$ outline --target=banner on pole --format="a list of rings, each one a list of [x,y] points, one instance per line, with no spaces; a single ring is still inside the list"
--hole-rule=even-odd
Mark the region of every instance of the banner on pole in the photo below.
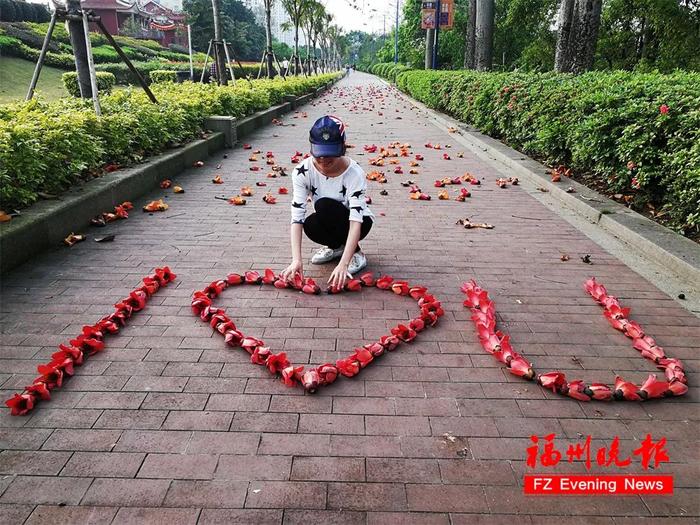
[[[422,9],[421,14],[421,29],[434,29],[436,26],[436,9]],[[425,4],[430,2],[426,2]]]
[[[441,0],[440,5],[440,14],[439,19],[440,29],[452,29],[454,22],[454,0]]]

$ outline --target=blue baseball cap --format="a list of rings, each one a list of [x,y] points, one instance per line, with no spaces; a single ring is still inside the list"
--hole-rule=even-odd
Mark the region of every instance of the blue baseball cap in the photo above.
[[[314,124],[310,131],[311,155],[315,157],[341,157],[344,153],[346,136],[345,135],[345,124],[338,118],[331,115],[327,115],[318,119]]]

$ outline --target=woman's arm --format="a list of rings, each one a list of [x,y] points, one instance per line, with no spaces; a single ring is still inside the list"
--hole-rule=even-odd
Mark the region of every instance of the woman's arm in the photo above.
[[[303,263],[301,253],[302,236],[303,228],[303,224],[299,223],[292,223],[290,230],[291,245],[292,251],[292,263],[282,272],[281,276],[286,280],[292,279],[297,272],[303,279]]]
[[[348,270],[349,263],[357,247],[361,232],[361,227],[362,223],[353,220],[349,220],[349,230],[343,254],[338,264],[329,278],[328,283],[333,287],[342,288],[349,277]]]

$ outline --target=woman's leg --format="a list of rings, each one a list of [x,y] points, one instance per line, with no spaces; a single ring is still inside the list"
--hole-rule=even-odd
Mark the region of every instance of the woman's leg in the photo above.
[[[304,223],[304,231],[308,237],[316,243],[336,249],[345,244],[349,230],[349,210],[341,203],[333,199],[327,198],[320,198],[314,204],[315,212],[307,217]],[[365,238],[372,226],[372,221],[369,217],[365,217],[362,224],[360,240]]]

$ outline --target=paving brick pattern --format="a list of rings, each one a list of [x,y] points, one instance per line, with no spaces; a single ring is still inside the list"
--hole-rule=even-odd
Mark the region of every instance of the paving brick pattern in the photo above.
[[[422,333],[417,341],[383,357],[353,380],[342,379],[312,397],[286,387],[191,315],[188,301],[193,291],[230,272],[269,267],[279,271],[289,263],[289,194],[273,206],[263,203],[261,187],[243,208],[213,198],[234,196],[240,187],[264,180],[273,192],[292,181],[249,171],[248,152],[238,148],[208,160],[205,167],[172,177],[187,193],[153,192],[148,199],[165,197],[171,208],[161,215],[140,213],[141,199],[131,217],[88,234],[116,233],[115,243],[95,244],[91,239],[70,249],[58,247],[2,278],[0,381],[3,400],[34,378],[36,365],[49,359],[56,346],[112,310],[112,305],[158,265],[171,265],[179,280],[157,293],[120,334],[109,338],[105,352],[90,359],[64,387],[25,418],[0,414],[0,523],[367,523],[434,524],[513,523],[536,523],[564,518],[569,523],[692,523],[700,516],[697,376],[700,321],[534,199],[526,186],[499,189],[493,182],[505,174],[461,151],[453,136],[425,123],[420,113],[375,78],[355,72],[329,94],[283,119],[286,125],[262,128],[247,140],[288,167],[292,152],[306,149],[307,130],[315,117],[331,112],[346,120],[352,156],[369,171],[362,145],[407,142],[426,158],[415,175],[388,173],[388,185],[369,184],[377,223],[363,245],[373,270],[425,285],[442,300],[447,313],[438,327]],[[581,289],[584,279],[597,275],[669,353],[684,360],[692,387],[684,398],[646,403],[587,404],[561,398],[509,374],[479,347],[458,285],[473,277],[496,299],[500,325],[511,334],[514,345],[542,371],[561,369],[574,377],[611,383],[616,372],[638,382],[652,369],[604,319],[600,309]],[[415,312],[414,302],[372,289],[359,294],[314,297],[268,288],[240,287],[226,291],[218,301],[246,333],[257,335],[301,365],[339,358]],[[647,434],[667,437],[670,462],[653,471],[675,475],[676,491],[672,497],[526,498],[521,492],[529,435],[555,432],[561,448],[590,434],[594,445],[607,445],[619,435],[621,450],[630,453]],[[432,180],[469,171],[483,180],[468,202],[439,201]],[[413,178],[434,198],[429,202],[410,201],[400,181]],[[464,230],[454,223],[462,216],[495,224],[495,230]],[[307,273],[323,282],[333,266],[307,267]],[[581,463],[563,464],[555,472],[584,472]],[[454,145],[440,152],[424,148],[426,142]],[[225,185],[212,185],[213,176],[222,175]],[[316,247],[305,241],[305,257]],[[578,259],[588,252],[592,266]]]

